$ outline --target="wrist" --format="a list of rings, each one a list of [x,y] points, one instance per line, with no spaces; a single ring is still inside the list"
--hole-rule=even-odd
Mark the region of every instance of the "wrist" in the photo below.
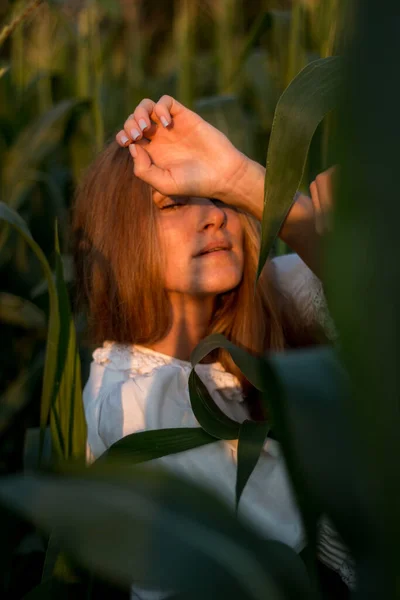
[[[241,160],[233,176],[227,181],[223,182],[224,186],[218,191],[215,197],[225,203],[245,211],[253,215],[259,220],[261,220],[263,211],[264,193],[265,168],[255,161],[247,157],[240,152]]]

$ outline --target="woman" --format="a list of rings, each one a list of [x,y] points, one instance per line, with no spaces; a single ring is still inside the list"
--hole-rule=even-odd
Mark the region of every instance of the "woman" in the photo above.
[[[279,235],[298,253],[268,261],[253,295],[260,240],[259,225],[263,208],[264,168],[240,153],[222,133],[169,96],[163,96],[157,103],[145,98],[128,118],[115,141],[104,150],[88,170],[77,191],[73,217],[74,249],[78,289],[88,310],[91,339],[100,345],[93,354],[90,376],[83,393],[88,430],[88,455],[92,461],[124,435],[139,431],[184,426],[199,426],[190,407],[188,388],[191,350],[209,333],[218,332],[254,353],[315,344],[335,335],[324,301],[322,286],[315,273],[320,273],[319,246],[326,215],[332,202],[332,170],[318,177],[311,187],[311,198],[298,194]],[[258,463],[242,495],[239,513],[266,536],[281,540],[300,552],[306,543],[297,509],[293,501],[278,444],[268,439]],[[153,461],[211,488],[233,506],[236,474],[236,444],[223,441]],[[235,421],[259,417],[256,394],[224,351],[216,351],[196,369],[218,406]]]

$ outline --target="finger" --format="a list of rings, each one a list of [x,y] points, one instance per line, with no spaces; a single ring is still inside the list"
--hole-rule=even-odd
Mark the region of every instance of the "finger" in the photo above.
[[[163,95],[157,103],[157,107],[159,107],[162,112],[164,111],[169,114],[172,118],[184,110],[189,110],[183,105],[171,96],[169,95]]]
[[[321,222],[324,230],[329,230],[331,224],[330,219],[333,207],[333,182],[334,168],[330,168],[316,177],[316,181],[321,212]]]
[[[151,117],[155,104],[153,100],[146,98],[139,103],[134,112],[134,117],[136,121],[139,126],[140,131],[144,132],[145,130],[147,132],[152,126]]]
[[[161,123],[164,128],[170,126],[172,122],[172,117],[167,106],[165,104],[159,102],[159,103],[155,104],[153,112],[151,116],[152,119]]]
[[[143,137],[143,133],[135,117],[132,113],[127,119],[124,124],[124,130],[130,141],[137,141]]]
[[[318,235],[323,235],[323,228],[321,210],[321,206],[319,197],[317,184],[316,181],[313,181],[310,186],[311,197],[314,209],[315,227]]]
[[[115,137],[116,142],[121,146],[124,147],[128,145],[128,143],[131,143],[131,139],[129,137],[126,133],[125,130],[122,130],[118,132]]]
[[[168,127],[172,123],[173,117],[186,108],[172,97],[168,95],[163,95],[155,105],[151,116],[154,120],[158,120],[164,127]]]
[[[134,160],[134,173],[137,177],[150,185],[164,195],[177,195],[176,185],[170,175],[165,171],[157,166],[153,163],[149,154],[141,143],[137,144],[129,144],[129,150]]]

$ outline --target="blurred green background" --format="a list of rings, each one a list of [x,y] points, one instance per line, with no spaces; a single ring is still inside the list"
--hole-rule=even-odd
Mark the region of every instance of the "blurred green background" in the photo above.
[[[288,84],[309,61],[335,54],[338,37],[338,0],[201,0],[156,0],[73,0],[32,1],[1,3],[0,52],[0,199],[19,212],[50,262],[54,267],[54,225],[57,218],[66,280],[73,293],[73,278],[68,241],[69,208],[75,185],[92,158],[121,127],[126,117],[143,97],[158,99],[163,93],[171,94],[198,112],[224,132],[246,154],[264,164],[276,101]],[[39,263],[23,239],[2,222],[0,226],[0,307],[1,334],[0,357],[0,402],[16,402],[23,409],[10,415],[0,428],[0,473],[9,473],[22,468],[25,428],[38,425],[48,306],[47,288]],[[321,127],[317,132],[310,153],[309,176],[328,165],[326,138]],[[81,343],[82,381],[86,380],[91,350]],[[83,331],[85,324],[77,318],[78,337]]]

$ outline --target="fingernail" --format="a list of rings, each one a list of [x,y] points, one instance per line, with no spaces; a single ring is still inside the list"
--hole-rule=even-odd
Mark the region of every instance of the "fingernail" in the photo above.
[[[167,121],[166,117],[162,116],[161,117],[160,119],[164,127],[168,127],[169,123],[170,124],[168,120]]]
[[[121,143],[124,144],[129,141],[129,139],[126,135],[122,135],[120,139]]]
[[[135,146],[135,144],[130,144],[129,146],[129,150],[132,156],[135,157],[137,156],[137,150]]]
[[[140,137],[141,133],[136,129],[135,128],[131,130],[131,136],[133,140],[139,139],[137,138]]]
[[[142,131],[147,127],[147,124],[145,120],[144,119],[140,119],[139,121],[139,125]]]

